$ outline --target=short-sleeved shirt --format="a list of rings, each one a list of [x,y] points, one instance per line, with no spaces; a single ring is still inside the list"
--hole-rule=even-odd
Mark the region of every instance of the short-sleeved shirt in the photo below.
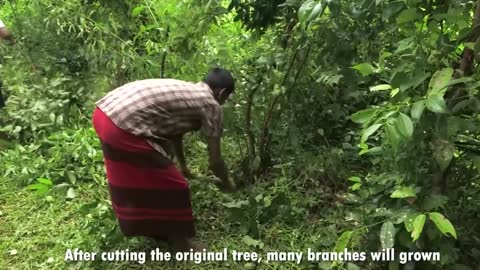
[[[215,99],[209,86],[203,82],[195,83],[172,79],[148,79],[129,83],[110,92],[96,104],[118,127],[136,135],[152,139],[167,139],[172,136],[183,134],[190,131],[199,130],[207,137],[220,137],[222,133],[222,110],[220,105]]]

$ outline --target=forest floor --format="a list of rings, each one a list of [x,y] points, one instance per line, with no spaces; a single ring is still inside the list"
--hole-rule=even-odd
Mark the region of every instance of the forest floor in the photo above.
[[[147,260],[149,252],[158,247],[162,252],[170,251],[166,245],[159,245],[145,238],[126,238],[122,236],[112,212],[106,185],[100,185],[96,183],[80,183],[76,186],[74,199],[65,198],[65,190],[55,189],[46,195],[40,196],[16,182],[14,177],[0,178],[0,269],[172,269],[305,269],[309,263],[283,262],[266,262],[266,253],[270,251],[306,252],[309,247],[315,250],[332,250],[340,232],[334,221],[342,218],[343,213],[337,209],[323,210],[321,215],[308,213],[302,206],[305,202],[304,196],[289,185],[285,178],[274,185],[259,184],[254,189],[233,194],[223,194],[213,185],[195,180],[191,181],[192,201],[196,219],[197,239],[207,244],[209,251],[221,251],[226,247],[229,253],[234,250],[241,252],[257,252],[263,259],[257,264],[245,261],[233,262],[230,257],[227,262],[204,262],[200,264],[181,262],[156,262]],[[116,250],[143,251],[148,255],[145,263],[124,261],[104,262],[97,257],[95,261],[66,262],[64,258],[67,250],[76,248],[88,252],[95,252],[99,254]],[[330,269],[331,263],[314,263],[322,269]],[[287,211],[281,212],[285,205],[289,207]],[[246,235],[257,235],[256,239]],[[282,204],[278,197],[287,202]],[[237,220],[231,220],[237,214]]]

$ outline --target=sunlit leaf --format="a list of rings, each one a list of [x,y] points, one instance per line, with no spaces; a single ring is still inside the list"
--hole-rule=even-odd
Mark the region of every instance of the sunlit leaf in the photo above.
[[[401,198],[416,197],[416,194],[414,189],[410,187],[403,187],[401,188],[396,190],[392,193],[390,197],[393,198]]]
[[[456,240],[457,238],[457,234],[455,229],[451,222],[441,214],[436,212],[432,212],[434,213],[429,213],[429,218],[433,221],[436,226],[444,235],[448,235],[448,234],[452,235]]]
[[[353,182],[360,183],[361,183],[361,179],[360,177],[352,176],[354,177],[349,177],[348,180]]]
[[[242,239],[244,243],[248,246],[255,247],[263,248],[264,244],[261,241],[257,240],[254,239],[247,235],[245,235]]]
[[[134,17],[138,16],[146,7],[144,5],[140,5],[136,7],[132,10],[131,16],[132,15]]]
[[[76,195],[73,187],[70,187],[67,192],[66,196],[68,199],[72,199],[75,198]]]
[[[299,8],[298,13],[300,23],[304,23],[311,14],[313,10],[317,3],[316,2],[312,0],[308,0]]]
[[[309,16],[306,20],[306,22],[309,22],[314,20],[321,14],[325,7],[322,3],[318,3],[313,9],[310,15]]]
[[[363,77],[367,76],[375,72],[375,68],[369,63],[364,63],[353,66],[352,68],[360,72]]]
[[[353,231],[344,231],[341,236],[337,239],[335,247],[335,251],[338,252],[343,252],[347,246],[350,241]]]
[[[423,230],[424,225],[426,221],[426,216],[425,214],[421,214],[416,217],[413,222],[413,230],[411,234],[412,240],[414,242],[419,238]]]
[[[370,88],[370,91],[383,91],[392,89],[392,86],[388,84],[380,84],[382,85],[378,85]]]

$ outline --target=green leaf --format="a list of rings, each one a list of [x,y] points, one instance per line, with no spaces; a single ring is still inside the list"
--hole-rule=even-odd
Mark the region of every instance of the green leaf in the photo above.
[[[69,180],[71,184],[75,184],[77,179],[76,178],[75,174],[73,172],[69,171],[67,173],[67,177]]]
[[[345,231],[337,240],[336,242],[335,249],[336,252],[344,252],[345,249],[350,241],[353,231]]]
[[[417,8],[409,8],[411,9],[407,9],[401,12],[397,18],[397,24],[401,24],[411,22],[419,18],[419,14],[417,12]]]
[[[359,111],[351,115],[351,120],[356,123],[359,124],[363,124],[368,122],[372,120],[375,116],[377,112],[377,109],[364,109],[366,110]]]
[[[414,227],[415,226],[413,226],[415,218],[419,215],[416,213],[412,214],[410,214],[404,221],[404,223],[405,227],[408,232],[412,232]]]
[[[391,90],[392,88],[392,86],[388,84],[380,84],[382,85],[373,86],[375,87],[370,87],[370,91],[380,91]]]
[[[432,77],[429,84],[428,91],[428,95],[441,94],[442,97],[446,90],[448,85],[452,79],[453,74],[454,70],[451,68],[445,68],[445,69],[437,71]]]
[[[396,88],[392,90],[390,94],[390,95],[392,98],[397,95],[400,91],[400,89],[398,88]]]
[[[322,3],[318,3],[313,9],[313,10],[309,16],[306,20],[306,22],[309,22],[315,20],[322,12],[325,8],[323,7],[325,7]]]
[[[446,113],[447,111],[447,106],[443,97],[439,94],[435,94],[428,97],[428,99],[426,101],[426,105],[429,110],[436,113]]]
[[[360,183],[356,183],[349,188],[353,191],[355,191],[361,188],[362,184]]]
[[[419,121],[423,113],[425,106],[425,101],[421,100],[416,102],[412,105],[411,112],[412,119],[416,121]]]
[[[390,197],[393,198],[403,198],[416,197],[416,194],[413,188],[409,187],[403,187],[401,188],[396,190],[392,193]]]
[[[51,186],[52,185],[52,181],[50,179],[44,178],[38,178],[37,181],[45,185]]]
[[[405,81],[400,82],[400,86],[399,87],[401,91],[405,91],[413,87],[414,88],[418,87],[421,83],[423,83],[426,79],[430,77],[430,73],[418,72],[414,72],[411,78],[409,76],[409,79]]]
[[[364,131],[361,137],[361,143],[363,143],[367,141],[369,137],[379,129],[382,125],[383,124],[375,124],[371,126]]]
[[[31,190],[37,190],[44,189],[47,187],[43,184],[39,183],[37,184],[32,184],[27,186],[26,189]]]
[[[242,240],[245,244],[251,247],[256,247],[263,248],[264,244],[261,241],[257,240],[254,239],[247,235],[245,235]]]
[[[146,7],[144,5],[140,5],[136,7],[132,10],[131,16],[132,15],[134,17],[138,16]]]
[[[424,225],[426,221],[426,216],[425,214],[421,214],[416,217],[413,222],[413,230],[411,234],[412,240],[412,242],[415,242],[420,236],[423,230]]]
[[[75,198],[76,195],[73,187],[70,187],[67,192],[66,198],[71,199]]]
[[[413,134],[413,124],[410,118],[406,114],[400,113],[397,119],[396,123],[396,127],[399,132],[403,137],[407,138],[411,138]]]
[[[414,218],[417,214],[417,213],[414,209],[410,208],[404,208],[402,209],[396,210],[394,216],[397,218],[392,222],[395,224],[400,224],[406,222],[409,217],[412,219],[410,223],[413,223],[413,218],[410,217],[414,214]]]
[[[388,248],[393,248],[394,244],[395,230],[395,228],[392,222],[388,221],[387,221],[383,223],[380,234],[380,239],[382,247],[383,248],[387,249]]]
[[[353,66],[352,68],[360,72],[362,76],[366,77],[367,76],[375,72],[375,68],[369,63],[363,63]]]
[[[394,150],[398,148],[399,142],[400,144],[401,139],[400,135],[399,135],[397,130],[393,124],[387,124],[386,127],[385,132],[386,130],[386,137],[388,141],[392,146],[394,149]]]
[[[313,0],[308,0],[299,8],[298,13],[300,23],[304,23],[306,20],[311,14],[316,4]]]
[[[360,183],[361,183],[361,178],[359,177],[354,176],[349,178],[348,179],[348,180],[353,182]]]
[[[244,206],[250,205],[248,204],[250,203],[246,200],[242,200],[244,201],[235,201],[221,204],[227,208],[239,208],[239,209],[243,207]]]
[[[448,236],[448,234],[451,234],[456,240],[457,238],[456,230],[450,221],[441,214],[437,212],[432,212],[434,213],[429,213],[429,218],[433,221],[436,226],[444,235]]]

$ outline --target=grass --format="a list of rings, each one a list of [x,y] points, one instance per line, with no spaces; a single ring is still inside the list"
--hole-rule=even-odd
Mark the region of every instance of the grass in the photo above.
[[[54,189],[46,195],[39,196],[16,181],[15,177],[1,178],[0,187],[0,240],[0,269],[216,269],[254,269],[256,264],[245,262],[234,262],[230,259],[225,262],[206,262],[199,264],[179,262],[154,262],[148,261],[144,264],[126,261],[104,262],[98,259],[92,262],[66,262],[64,258],[67,250],[78,248],[84,251],[99,253],[118,250],[143,251],[149,252],[157,247],[164,251],[168,251],[167,245],[158,246],[150,240],[142,238],[124,238],[118,228],[110,206],[108,194],[106,186],[95,183],[80,183],[75,186],[76,196],[72,199],[66,199],[66,189]],[[255,248],[245,237],[247,231],[241,225],[230,220],[226,209],[221,203],[248,199],[248,191],[232,195],[220,193],[213,185],[195,181],[191,183],[194,209],[197,222],[198,239],[206,243],[211,251],[220,251],[224,249],[246,252],[256,251],[264,256],[266,251],[305,251],[309,248],[324,248],[333,246],[336,237],[329,232],[335,232],[335,228],[328,229],[320,218],[314,222],[298,219],[286,223],[278,222],[282,217],[273,217],[258,224],[260,239],[264,249]],[[268,263],[263,259],[260,269],[304,269],[304,265],[298,265],[294,262]],[[261,208],[245,209],[245,211],[262,212]],[[255,193],[262,193],[266,187],[258,187]],[[293,194],[300,199],[301,194]]]

